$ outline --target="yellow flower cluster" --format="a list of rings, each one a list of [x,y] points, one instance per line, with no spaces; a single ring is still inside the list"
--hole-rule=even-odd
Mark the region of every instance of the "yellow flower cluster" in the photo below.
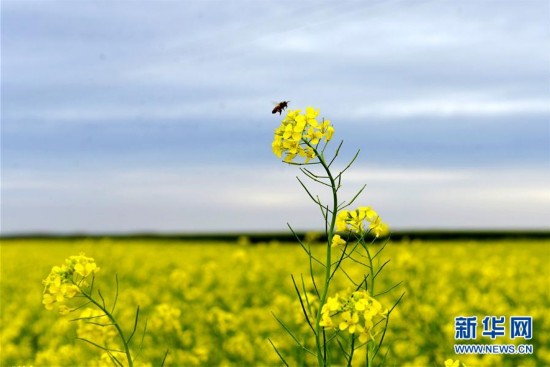
[[[444,363],[445,367],[459,367],[461,366],[460,361],[461,360],[457,360],[447,359]],[[463,364],[462,365],[463,367],[467,367]]]
[[[161,332],[165,334],[173,333],[176,334],[180,334],[182,330],[180,321],[181,315],[181,310],[174,306],[167,303],[163,303],[156,306],[155,311],[148,323],[148,328],[154,332]]]
[[[99,270],[93,258],[86,257],[83,253],[77,256],[71,256],[65,260],[65,264],[58,266],[54,266],[47,278],[43,280],[44,287],[43,298],[42,302],[47,310],[53,310],[56,303],[58,304],[58,310],[61,314],[65,314],[69,312],[69,308],[62,303],[67,299],[70,299],[80,293],[80,287],[86,284],[84,279]]]
[[[80,338],[85,339],[99,345],[108,345],[114,349],[116,344],[115,340],[117,336],[116,329],[106,315],[98,309],[86,308],[80,313],[80,320],[78,320],[76,334]]]
[[[377,213],[370,207],[360,207],[352,211],[342,210],[337,214],[336,223],[336,227],[338,231],[350,231],[360,233],[364,231],[365,227],[365,220],[368,224],[368,231],[377,237],[383,237],[389,233],[389,228],[387,224],[381,221],[381,220]]]
[[[340,235],[337,234],[333,236],[331,243],[331,247],[336,247],[341,246],[346,244],[346,241],[343,239],[342,239]]]
[[[214,330],[222,335],[226,335],[231,333],[238,329],[235,315],[222,309],[218,307],[213,307],[209,312],[206,318],[208,322]]]
[[[290,110],[282,121],[280,126],[275,130],[274,139],[272,143],[272,149],[274,154],[280,158],[285,154],[284,161],[288,163],[293,161],[298,156],[304,158],[304,164],[317,156],[312,146],[316,146],[321,140],[330,141],[334,133],[334,129],[329,120],[324,120],[320,123],[316,120],[321,110],[311,107],[307,107],[305,114],[300,114],[301,110]]]
[[[374,340],[374,334],[373,329],[377,322],[383,318],[387,317],[387,310],[382,308],[382,305],[375,299],[369,295],[368,290],[354,291],[351,295],[339,295],[338,293],[333,297],[329,297],[327,301],[322,308],[322,318],[319,325],[325,328],[332,328],[342,331],[346,330],[351,334],[358,334],[358,338],[361,343],[365,343],[369,340]]]
[[[94,250],[96,263],[103,268],[108,268],[123,275],[117,307],[120,324],[128,328],[134,324],[136,303],[141,306],[140,320],[146,317],[148,322],[143,348],[134,365],[143,362],[158,367],[166,349],[170,349],[165,365],[182,366],[278,366],[282,363],[267,340],[269,336],[291,366],[316,365],[317,359],[307,353],[298,353],[294,340],[281,330],[281,326],[269,311],[273,311],[292,330],[301,330],[295,334],[309,349],[314,343],[288,273],[301,274],[306,267],[301,246],[289,246],[275,241],[244,247],[232,242],[175,242],[163,240],[92,239],[74,242],[56,239],[1,239],[1,279],[0,366],[32,365],[37,366],[113,365],[109,359],[99,364],[99,351],[86,342],[73,340],[78,333],[78,324],[36,307],[36,293],[41,298],[42,284],[35,279],[44,279],[54,264],[61,265],[68,254],[78,254],[80,247],[88,256]],[[379,256],[381,262],[391,258],[390,269],[376,280],[376,293],[384,291],[405,278],[403,286],[376,298],[384,308],[390,308],[403,290],[406,298],[392,311],[382,349],[374,363],[392,366],[443,366],[446,359],[459,359],[468,366],[550,366],[550,300],[548,293],[550,239],[530,239],[443,241],[418,241],[393,242]],[[498,338],[494,342],[519,344],[536,342],[534,354],[525,355],[453,355],[454,317],[462,315],[532,315],[535,329],[532,340]],[[182,310],[178,319],[182,332],[153,327],[160,302]],[[234,322],[225,335],[210,324],[209,316],[216,307],[234,315]],[[233,357],[239,353],[239,344],[225,342],[243,332],[247,340],[236,340],[251,345],[249,362]],[[310,316],[320,307],[311,279],[304,278],[311,309],[303,302]],[[366,269],[362,265],[351,261],[345,269],[351,277],[361,279]],[[101,284],[102,293],[111,300],[116,291],[114,282],[108,279]],[[333,366],[347,365],[344,354],[336,348],[330,356]],[[335,275],[332,295],[349,284],[347,277]],[[356,350],[353,365],[366,366],[366,354],[363,348]],[[139,326],[133,339],[136,352],[142,338]],[[217,264],[219,270],[214,272],[204,266],[210,262]],[[491,343],[489,338],[481,337],[481,324],[477,341]],[[384,319],[374,330],[379,333],[385,323]],[[325,251],[321,246],[312,246],[313,250]],[[112,352],[121,362],[125,357]],[[243,250],[248,260],[245,264],[242,259]],[[338,327],[337,315],[331,318]],[[339,334],[350,337],[349,330]],[[389,349],[384,363],[385,350],[384,345]]]

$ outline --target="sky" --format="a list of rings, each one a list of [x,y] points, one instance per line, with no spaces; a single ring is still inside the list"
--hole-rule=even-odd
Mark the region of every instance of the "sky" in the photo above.
[[[236,1],[65,1],[4,0],[1,4],[1,234],[44,232],[59,233],[201,232],[286,231],[288,222],[298,230],[322,230],[322,217],[295,177],[302,175],[297,167],[284,164],[270,151],[274,132],[282,117],[270,114],[275,102],[289,100],[291,109],[319,108],[323,117],[331,120],[336,131],[331,146],[345,141],[335,167],[343,167],[359,148],[359,158],[343,177],[342,199],[349,199],[364,184],[368,185],[356,204],[373,207],[393,230],[424,229],[549,229],[550,217],[550,1]],[[309,189],[328,200],[325,188],[309,184]]]

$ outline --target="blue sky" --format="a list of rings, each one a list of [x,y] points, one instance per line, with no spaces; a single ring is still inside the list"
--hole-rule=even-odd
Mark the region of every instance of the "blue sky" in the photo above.
[[[319,214],[296,181],[297,169],[278,162],[271,150],[272,135],[281,118],[271,114],[272,101],[289,100],[291,109],[313,105],[336,126],[335,140],[344,139],[343,162],[361,148],[358,161],[344,178],[343,197],[352,195],[365,182],[368,186],[359,203],[373,206],[394,229],[425,228],[547,228],[550,221],[550,5],[549,1],[441,1],[298,1],[21,1],[2,1],[2,229],[3,234],[38,231],[59,232],[110,232],[285,231],[287,221],[299,229],[322,229]]]

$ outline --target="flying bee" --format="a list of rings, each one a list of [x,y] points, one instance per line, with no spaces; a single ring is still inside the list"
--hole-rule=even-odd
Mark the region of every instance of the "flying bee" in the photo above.
[[[286,107],[287,109],[288,103],[291,101],[282,101],[277,104],[272,111],[272,114],[279,112],[280,116],[282,112]]]

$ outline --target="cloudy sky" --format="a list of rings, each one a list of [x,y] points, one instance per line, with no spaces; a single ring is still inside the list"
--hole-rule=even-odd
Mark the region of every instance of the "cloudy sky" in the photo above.
[[[290,108],[316,107],[336,126],[335,140],[344,140],[341,165],[361,148],[361,155],[344,179],[344,199],[366,183],[367,187],[358,204],[372,205],[394,229],[425,228],[489,228],[510,229],[547,228],[550,221],[550,7],[549,1],[236,1],[37,1],[3,0],[1,9],[2,131],[1,229],[3,234],[26,232],[116,232],[285,231],[287,221],[299,229],[322,229],[320,214],[296,181],[297,168],[283,164],[271,153],[271,142],[280,118],[271,114],[274,101],[291,100]],[[310,186],[324,197],[323,188]]]

